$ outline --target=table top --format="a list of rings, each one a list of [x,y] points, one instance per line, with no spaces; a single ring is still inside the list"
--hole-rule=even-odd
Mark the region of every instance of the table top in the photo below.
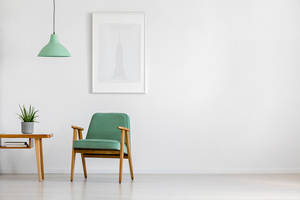
[[[36,133],[30,134],[14,133],[2,133],[4,134],[0,134],[0,138],[49,138],[53,137],[53,133]]]

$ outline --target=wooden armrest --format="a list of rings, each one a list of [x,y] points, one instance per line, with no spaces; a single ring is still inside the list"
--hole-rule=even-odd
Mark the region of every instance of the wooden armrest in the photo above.
[[[85,129],[77,126],[71,126],[73,129],[83,130]]]
[[[119,126],[118,129],[123,130],[130,131],[130,129],[123,127]]]

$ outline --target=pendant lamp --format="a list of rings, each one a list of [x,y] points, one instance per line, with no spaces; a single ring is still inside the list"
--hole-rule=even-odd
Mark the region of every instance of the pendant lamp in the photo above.
[[[51,34],[50,41],[47,45],[44,46],[40,52],[39,51],[38,57],[69,57],[71,56],[68,51],[63,45],[59,43],[57,34],[55,34],[55,0],[53,0],[53,8],[54,6],[53,13],[53,34]]]

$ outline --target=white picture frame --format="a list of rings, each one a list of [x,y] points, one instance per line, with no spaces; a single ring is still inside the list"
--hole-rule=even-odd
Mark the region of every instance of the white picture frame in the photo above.
[[[93,13],[93,30],[92,32],[93,36],[92,87],[92,93],[146,93],[145,80],[145,57],[146,35],[146,15],[143,13]]]

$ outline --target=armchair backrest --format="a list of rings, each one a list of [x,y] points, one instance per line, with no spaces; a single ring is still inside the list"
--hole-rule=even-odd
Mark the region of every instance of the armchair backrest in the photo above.
[[[86,139],[107,139],[120,141],[121,139],[121,132],[118,128],[118,126],[120,126],[125,127],[130,129],[130,119],[128,115],[124,113],[95,113],[92,117],[87,134]],[[131,139],[130,135],[130,131],[129,136]],[[126,144],[126,139],[125,142]]]

